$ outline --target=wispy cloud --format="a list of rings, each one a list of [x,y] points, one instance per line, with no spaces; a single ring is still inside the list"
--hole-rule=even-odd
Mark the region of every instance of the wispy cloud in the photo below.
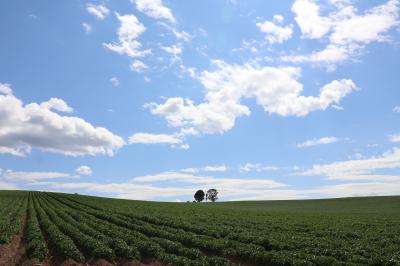
[[[247,164],[241,165],[239,166],[240,172],[247,172],[254,171],[258,172],[267,171],[274,171],[279,170],[279,167],[267,165],[265,165],[258,163],[245,163]]]
[[[82,25],[83,28],[86,33],[90,33],[92,31],[92,27],[89,23],[83,22]]]
[[[132,144],[181,144],[182,140],[178,138],[173,135],[164,134],[160,134],[140,133],[136,133],[129,137],[129,143]]]
[[[198,168],[187,168],[179,170],[182,172],[189,173],[209,172],[224,172],[228,170],[228,167],[224,165],[211,165],[207,166]]]
[[[390,141],[393,142],[400,142],[400,134],[393,134],[395,135],[390,135],[389,138]]]
[[[301,173],[304,176],[322,176],[334,180],[367,180],[376,182],[389,181],[400,181],[400,175],[382,174],[377,173],[378,170],[396,169],[400,169],[400,149],[394,149],[379,156],[369,158],[352,160],[345,161],[341,161],[323,165],[314,165],[312,168]]]
[[[309,147],[314,146],[328,144],[334,143],[338,141],[339,141],[339,139],[335,137],[321,137],[323,138],[307,140],[303,142],[296,145],[299,148]]]

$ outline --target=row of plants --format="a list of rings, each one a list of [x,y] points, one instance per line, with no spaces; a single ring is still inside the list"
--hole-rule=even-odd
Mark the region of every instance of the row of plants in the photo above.
[[[49,217],[40,205],[38,199],[35,197],[33,197],[33,200],[36,212],[37,212],[40,226],[42,231],[47,237],[49,244],[52,248],[55,254],[57,254],[60,258],[65,259],[70,258],[78,262],[83,262],[85,258],[81,251],[78,248],[70,237],[66,235],[51,221]]]
[[[28,198],[26,197],[18,197],[7,210],[3,212],[0,218],[0,243],[8,243],[18,232],[22,230],[22,226],[23,226],[26,209]]]
[[[34,258],[40,261],[43,261],[49,253],[48,248],[39,225],[36,212],[33,201],[33,195],[31,192],[29,196],[28,211],[28,219],[26,231],[26,248],[27,254],[30,258]]]

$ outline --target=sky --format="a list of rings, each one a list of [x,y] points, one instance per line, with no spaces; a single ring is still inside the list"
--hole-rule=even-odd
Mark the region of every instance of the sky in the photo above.
[[[175,1],[169,0],[39,1],[0,1],[0,189],[55,191],[121,198],[162,201],[191,201],[196,190],[216,188],[222,201],[243,200],[300,199],[400,194],[400,0],[337,0],[247,1],[233,0]]]

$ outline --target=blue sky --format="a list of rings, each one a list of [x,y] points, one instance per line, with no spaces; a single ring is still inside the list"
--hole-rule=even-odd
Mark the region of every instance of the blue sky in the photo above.
[[[0,161],[0,189],[23,189],[74,192],[112,197],[167,201],[189,201],[197,189],[218,188],[221,200],[316,198],[400,194],[400,93],[399,89],[400,49],[400,1],[303,0],[287,1],[169,1],[163,0],[85,1],[16,1],[0,3]]]

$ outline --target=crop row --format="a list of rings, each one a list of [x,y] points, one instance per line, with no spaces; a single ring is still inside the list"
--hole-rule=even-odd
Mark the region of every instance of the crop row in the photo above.
[[[29,195],[28,214],[28,220],[26,232],[26,237],[27,247],[26,245],[27,255],[31,258],[35,258],[39,260],[39,261],[43,261],[49,252],[45,241],[40,228],[33,200],[33,195],[31,194]]]
[[[74,242],[70,237],[66,235],[51,221],[49,217],[40,205],[36,197],[35,196],[33,201],[36,211],[38,215],[40,227],[47,237],[47,238],[55,253],[62,258],[65,259],[71,258],[78,262],[84,261],[84,257],[77,247]]]
[[[27,202],[27,197],[20,197],[14,202],[4,210],[0,218],[0,243],[6,243],[10,241],[14,236],[17,232],[21,230],[23,225]]]

